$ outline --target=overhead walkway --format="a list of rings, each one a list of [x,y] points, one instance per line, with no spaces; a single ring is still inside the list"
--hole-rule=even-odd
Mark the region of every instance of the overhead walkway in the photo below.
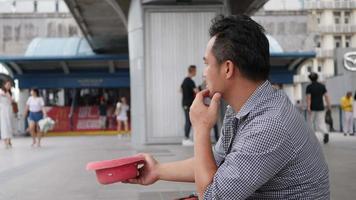
[[[128,53],[128,17],[131,3],[139,0],[65,0],[68,7],[94,52],[99,53]],[[148,7],[151,6],[195,6],[201,5],[212,6],[218,6],[222,5],[227,7],[230,13],[235,14],[252,14],[264,5],[269,0],[143,0],[141,4]]]
[[[0,62],[10,71],[10,75],[14,78],[19,80],[19,89],[36,87],[39,88],[82,88],[89,87],[94,88],[129,87],[129,63],[127,54],[113,54],[99,55],[94,53],[84,38],[73,37],[75,38],[36,38],[30,44],[24,56],[0,56]]]

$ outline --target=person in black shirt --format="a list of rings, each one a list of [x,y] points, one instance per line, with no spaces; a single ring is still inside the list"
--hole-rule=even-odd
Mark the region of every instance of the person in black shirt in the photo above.
[[[324,104],[323,99],[324,97],[327,104],[328,111],[329,110],[331,109],[329,99],[325,85],[318,82],[318,74],[314,73],[309,74],[309,79],[313,82],[306,87],[307,101],[307,109],[310,116],[311,122],[316,131],[321,131],[324,135],[323,143],[328,143],[329,139],[328,131],[326,127],[325,119]]]
[[[100,121],[100,128],[102,129],[106,129],[106,125],[107,111],[107,106],[104,98],[101,98],[100,101],[99,109]]]
[[[186,146],[191,146],[194,144],[189,138],[191,126],[191,122],[189,116],[189,110],[192,103],[194,101],[195,95],[198,91],[194,82],[192,79],[196,74],[196,66],[191,64],[188,68],[188,75],[183,81],[181,85],[182,99],[182,105],[184,110],[185,118],[185,129],[184,127],[185,133],[185,137],[183,140],[182,144]]]

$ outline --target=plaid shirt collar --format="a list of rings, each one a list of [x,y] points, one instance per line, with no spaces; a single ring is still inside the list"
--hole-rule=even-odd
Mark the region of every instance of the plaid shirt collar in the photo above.
[[[239,120],[249,114],[262,99],[272,92],[273,88],[272,88],[270,83],[267,79],[263,84],[258,87],[257,88],[248,99],[242,107],[239,112],[236,113],[235,118],[237,118]]]

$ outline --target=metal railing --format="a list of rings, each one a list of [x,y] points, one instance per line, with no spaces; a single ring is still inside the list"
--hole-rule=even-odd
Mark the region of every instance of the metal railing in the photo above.
[[[329,1],[311,0],[305,0],[304,3],[305,10],[306,9],[352,9],[356,7],[356,0],[341,0]]]
[[[355,25],[347,24],[337,24],[333,25],[329,25],[325,26],[319,25],[318,28],[318,32],[323,33],[355,33],[356,31],[356,27]]]

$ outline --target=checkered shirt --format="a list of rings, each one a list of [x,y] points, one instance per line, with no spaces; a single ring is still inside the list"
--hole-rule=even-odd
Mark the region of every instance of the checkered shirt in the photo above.
[[[323,199],[330,199],[328,168],[320,145],[314,133],[302,116],[295,108],[283,91],[274,89],[268,81],[259,86],[237,114],[229,105],[226,112],[223,124],[221,137],[213,149],[214,156],[218,169],[211,183],[204,193],[204,199],[226,199],[230,200],[247,199],[275,200],[284,199],[308,199],[312,200]]]

